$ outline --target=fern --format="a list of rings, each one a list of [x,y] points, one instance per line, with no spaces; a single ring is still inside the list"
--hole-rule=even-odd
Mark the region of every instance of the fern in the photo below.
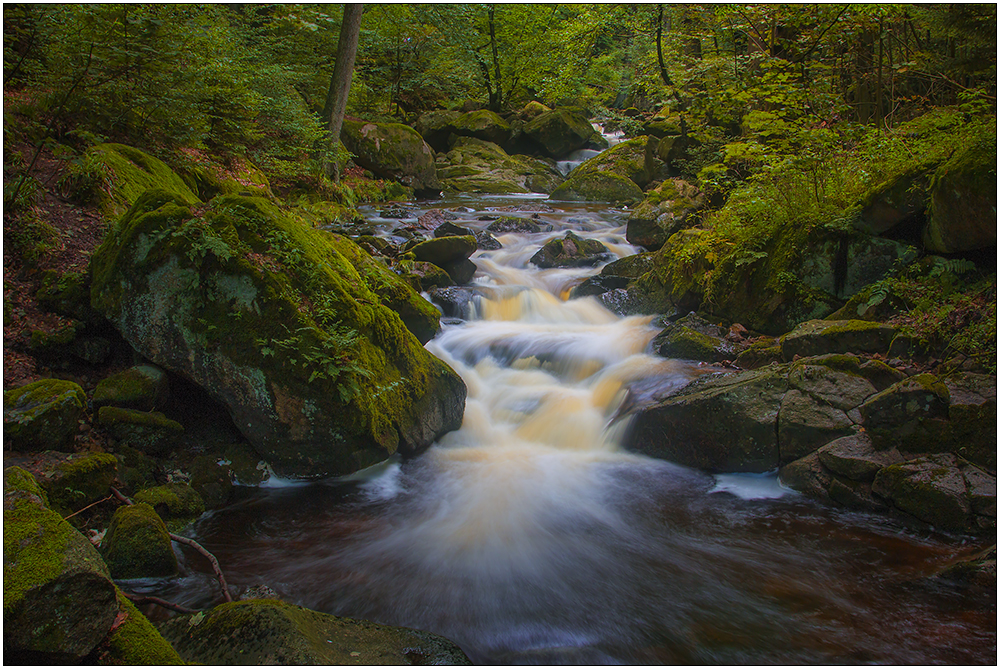
[[[857,312],[859,316],[864,316],[869,310],[885,301],[892,293],[889,283],[885,281],[881,281],[872,285],[872,289],[867,302],[858,305]]]

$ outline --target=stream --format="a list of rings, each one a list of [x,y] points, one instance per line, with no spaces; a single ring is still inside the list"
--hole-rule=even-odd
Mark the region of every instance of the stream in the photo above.
[[[626,213],[593,203],[549,203],[540,195],[459,197],[407,206],[418,214],[435,207],[459,213],[455,224],[483,230],[491,217],[539,215],[552,232],[496,235],[504,248],[474,254],[480,291],[467,320],[445,319],[441,333],[426,346],[463,376],[469,390],[463,425],[416,459],[386,463],[350,477],[306,484],[273,480],[263,487],[243,489],[243,499],[202,517],[189,532],[217,556],[232,587],[267,584],[287,601],[328,613],[432,631],[457,642],[475,663],[498,664],[833,664],[993,664],[996,660],[996,602],[979,600],[956,584],[930,575],[979,546],[960,538],[905,529],[891,519],[824,506],[779,486],[776,476],[712,475],[631,453],[620,447],[629,420],[616,417],[629,385],[654,378],[659,387],[683,384],[708,370],[693,363],[661,358],[646,352],[656,331],[651,316],[617,317],[592,298],[566,300],[570,288],[600,268],[538,270],[527,261],[545,240],[567,230],[603,241],[617,258],[637,252],[624,240]],[[157,594],[189,607],[211,606],[216,589],[208,564],[185,552],[187,575],[156,585]],[[364,214],[388,236],[399,223],[368,207]]]

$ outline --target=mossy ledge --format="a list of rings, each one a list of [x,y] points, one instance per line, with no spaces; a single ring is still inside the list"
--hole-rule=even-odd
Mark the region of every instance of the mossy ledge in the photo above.
[[[425,350],[389,304],[399,305],[405,316],[420,323],[423,310],[433,310],[411,288],[347,238],[312,228],[265,199],[239,196],[217,197],[197,216],[184,200],[162,190],[144,193],[92,258],[92,303],[137,351],[158,365],[194,381],[228,407],[237,427],[280,474],[304,476],[341,475],[378,462],[395,452],[419,453],[443,433],[460,427],[466,390],[456,373]]]

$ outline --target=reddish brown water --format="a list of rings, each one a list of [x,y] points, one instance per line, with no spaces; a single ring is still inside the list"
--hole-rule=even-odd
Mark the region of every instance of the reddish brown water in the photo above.
[[[961,538],[908,531],[884,518],[828,508],[781,489],[772,477],[717,477],[624,452],[619,446],[627,421],[612,421],[629,384],[652,378],[666,385],[685,383],[705,369],[684,362],[659,359],[644,352],[655,331],[648,316],[620,320],[591,298],[564,302],[567,288],[595,270],[535,270],[527,261],[545,239],[568,227],[606,242],[616,255],[629,254],[619,213],[583,208],[542,213],[558,229],[552,233],[501,237],[505,249],[476,256],[480,283],[491,288],[491,299],[479,299],[469,321],[450,323],[428,347],[464,377],[470,392],[463,426],[416,460],[386,465],[355,479],[248,491],[248,499],[204,517],[194,528],[196,538],[217,555],[233,587],[267,584],[288,601],[321,611],[432,631],[456,641],[476,663],[602,664],[606,663],[819,664],[994,664],[996,660],[995,595],[984,597],[933,575],[956,559],[983,547]],[[193,574],[155,589],[187,606],[209,606],[216,596],[207,566],[191,557]],[[469,211],[461,224],[484,228],[480,211]]]

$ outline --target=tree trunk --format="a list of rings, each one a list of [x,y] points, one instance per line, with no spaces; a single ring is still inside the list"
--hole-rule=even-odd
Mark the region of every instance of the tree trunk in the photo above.
[[[361,18],[364,4],[345,4],[338,44],[335,64],[324,108],[323,117],[326,122],[331,141],[335,142],[339,140],[345,114],[359,38]],[[335,180],[339,181],[339,167],[334,163],[332,173]],[[326,171],[330,174],[330,166],[326,165]]]
[[[662,47],[662,35],[663,29],[662,25],[663,15],[663,5],[659,3],[658,8],[659,13],[657,22],[656,39],[657,56],[662,80],[667,87],[674,87],[670,78],[664,61]]]
[[[497,42],[495,32],[495,5],[490,4],[488,10],[488,23],[495,77],[495,96],[491,91],[490,96],[490,110],[497,113],[500,113],[503,100],[503,94],[501,82],[501,73]]]

